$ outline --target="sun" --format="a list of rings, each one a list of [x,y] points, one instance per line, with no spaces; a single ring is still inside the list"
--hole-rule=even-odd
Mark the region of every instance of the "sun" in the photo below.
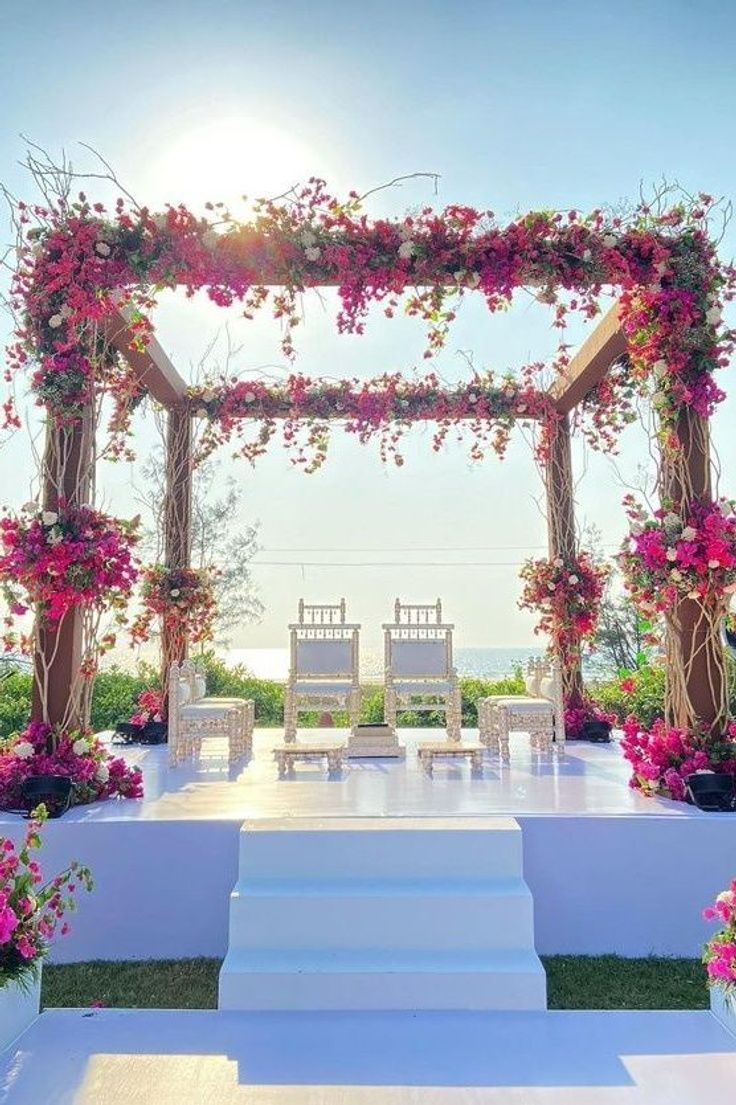
[[[316,151],[294,133],[253,117],[235,116],[204,122],[172,136],[169,142],[162,144],[158,156],[147,166],[152,189],[174,203],[182,202],[199,209],[206,201],[222,201],[233,207],[238,206],[244,193],[249,199],[277,195],[314,175],[325,176],[325,167]]]

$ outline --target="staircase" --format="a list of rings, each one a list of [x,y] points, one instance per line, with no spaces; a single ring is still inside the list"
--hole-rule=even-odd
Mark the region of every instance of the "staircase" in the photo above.
[[[241,828],[239,881],[231,895],[229,949],[219,977],[219,1008],[227,1010],[449,1010],[525,1010],[546,1008],[546,977],[534,947],[532,897],[523,877],[521,831],[515,819],[481,818],[301,818],[248,821]]]

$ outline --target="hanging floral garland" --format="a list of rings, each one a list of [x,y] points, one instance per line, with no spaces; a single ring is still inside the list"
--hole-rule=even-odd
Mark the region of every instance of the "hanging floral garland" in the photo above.
[[[205,643],[213,639],[215,618],[217,610],[213,586],[213,571],[188,568],[170,569],[162,565],[153,565],[142,570],[143,585],[141,595],[142,609],[133,622],[130,629],[131,642],[135,645],[149,640],[155,623],[159,623],[161,629],[178,640],[195,644]]]
[[[211,218],[198,218],[181,205],[157,214],[119,202],[113,214],[85,199],[49,207],[19,207],[20,259],[12,294],[22,322],[10,354],[10,370],[31,367],[33,389],[56,420],[75,418],[95,389],[127,390],[110,380],[112,355],[104,325],[114,310],[132,308],[136,338],[144,345],[151,331],[146,315],[154,303],[154,290],[184,285],[189,295],[202,288],[213,302],[227,306],[239,301],[248,317],[268,303],[284,328],[283,349],[290,358],[294,354],[293,333],[300,320],[300,297],[307,287],[335,284],[341,304],[336,323],[341,332],[362,333],[370,306],[378,303],[389,317],[401,308],[427,322],[429,355],[442,348],[460,300],[470,292],[481,295],[492,313],[508,306],[517,288],[526,287],[555,308],[555,325],[563,330],[570,310],[595,317],[599,293],[611,285],[622,290],[620,314],[629,349],[627,381],[653,395],[665,428],[672,428],[684,404],[708,416],[723,396],[713,377],[733,349],[734,334],[722,324],[721,301],[733,298],[734,270],[719,263],[706,226],[715,202],[708,195],[659,213],[642,206],[625,220],[596,210],[589,214],[536,212],[499,227],[491,213],[453,204],[440,213],[427,208],[402,220],[367,219],[356,194],[340,203],[315,179],[288,200],[256,202],[253,220],[241,224],[222,206],[210,205]],[[631,387],[597,389],[591,435],[605,443],[626,419],[620,405],[630,403]],[[569,359],[563,346],[555,366],[563,371]],[[8,403],[5,422],[15,424],[18,415]],[[259,282],[266,277],[280,287],[272,291]]]
[[[338,421],[363,444],[378,436],[382,460],[391,457],[398,466],[404,462],[399,446],[404,432],[415,423],[434,423],[432,446],[438,452],[453,429],[460,438],[466,432],[472,437],[471,460],[480,460],[489,450],[503,457],[514,422],[521,420],[541,420],[546,426],[558,416],[550,397],[533,386],[530,376],[538,366],[531,366],[520,380],[509,377],[497,382],[492,373],[474,376],[472,380],[451,390],[443,386],[436,373],[412,381],[394,373],[366,381],[348,379],[336,382],[316,380],[295,373],[282,382],[225,380],[189,390],[193,411],[208,420],[200,441],[200,455],[205,456],[234,436],[241,440],[240,454],[252,461],[264,453],[281,424],[283,445],[295,451],[295,463],[312,473],[325,461],[331,424]],[[247,426],[257,422],[256,436],[246,439]],[[546,447],[547,431],[539,435],[539,451]]]
[[[565,667],[580,662],[583,646],[594,639],[597,626],[599,607],[609,573],[608,567],[594,559],[591,554],[582,550],[572,559],[528,559],[521,568],[520,575],[524,585],[519,604],[520,609],[532,611],[540,615],[534,633],[546,633],[549,637],[551,651]]]

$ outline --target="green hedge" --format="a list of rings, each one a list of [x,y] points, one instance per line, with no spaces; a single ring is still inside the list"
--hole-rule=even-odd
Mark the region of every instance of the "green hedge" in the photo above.
[[[242,667],[231,668],[211,653],[201,658],[207,677],[208,693],[215,695],[254,698],[257,723],[265,727],[280,727],[283,722],[284,685],[276,681],[257,679]],[[112,668],[100,673],[95,682],[92,704],[92,724],[95,731],[112,728],[118,720],[125,720],[132,714],[138,694],[146,688],[157,685],[158,677],[152,665],[141,664],[135,673]],[[27,673],[14,673],[0,682],[0,737],[6,737],[24,726],[30,714],[32,676]],[[520,694],[524,692],[523,679],[519,670],[512,676],[499,680],[486,680],[468,677],[460,679],[463,724],[469,728],[477,725],[477,699],[492,694]],[[370,684],[363,691],[361,719],[366,722],[383,721],[383,690]],[[404,727],[441,726],[443,722],[441,714],[429,713],[402,713],[399,720]],[[300,716],[300,725],[315,726],[319,719],[317,712]],[[342,726],[348,722],[346,716],[335,714],[335,723]]]

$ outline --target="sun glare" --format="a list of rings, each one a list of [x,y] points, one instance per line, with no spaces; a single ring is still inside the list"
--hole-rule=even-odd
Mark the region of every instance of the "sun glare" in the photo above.
[[[321,157],[303,141],[288,130],[246,116],[214,120],[174,135],[169,143],[161,148],[160,155],[150,166],[151,183],[156,192],[165,195],[173,202],[182,201],[199,208],[207,201],[223,201],[234,207],[245,193],[249,198],[276,195],[314,175],[325,175]]]

